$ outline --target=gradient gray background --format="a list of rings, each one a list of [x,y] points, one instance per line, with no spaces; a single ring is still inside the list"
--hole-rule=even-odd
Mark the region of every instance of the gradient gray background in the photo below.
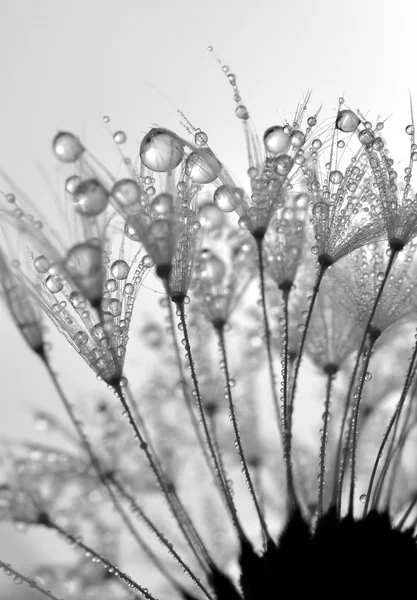
[[[0,0],[0,167],[25,190],[45,213],[53,212],[52,188],[58,189],[64,173],[51,156],[50,141],[57,129],[68,129],[82,136],[87,145],[105,162],[117,164],[117,156],[102,123],[102,114],[111,115],[113,128],[125,130],[130,138],[127,147],[134,156],[142,135],[153,122],[178,128],[177,105],[194,125],[208,132],[211,146],[239,177],[244,178],[245,153],[240,125],[235,116],[230,85],[206,48],[211,43],[222,59],[237,74],[240,91],[259,131],[291,115],[305,92],[313,90],[312,107],[325,103],[324,116],[334,114],[338,97],[344,95],[349,106],[384,117],[392,114],[387,126],[399,159],[407,155],[407,140],[403,132],[409,121],[408,90],[416,96],[417,84],[415,72],[417,7],[416,0],[335,2],[331,0],[307,1],[209,1],[75,0]],[[54,408],[57,404],[52,387],[37,361],[25,348],[3,309],[0,313],[0,366],[1,372],[0,435],[28,436],[33,432],[26,408],[35,403]],[[0,556],[26,571],[41,558],[56,557],[61,548],[54,536],[16,533],[11,526],[0,526]],[[93,375],[65,344],[57,342],[57,366],[74,399],[98,388]],[[9,582],[0,573],[0,600],[23,599],[26,592],[22,587],[8,591]],[[153,84],[170,99],[172,105],[147,84]],[[37,599],[37,594],[27,591],[28,598]]]

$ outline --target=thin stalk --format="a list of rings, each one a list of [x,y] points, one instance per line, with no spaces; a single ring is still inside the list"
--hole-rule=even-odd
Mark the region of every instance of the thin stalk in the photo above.
[[[261,298],[264,326],[265,343],[266,347],[268,363],[270,383],[277,424],[281,437],[284,449],[285,447],[285,437],[283,433],[281,409],[280,409],[277,391],[276,375],[274,366],[271,342],[271,333],[267,311],[265,277],[265,270],[263,252],[263,239],[256,238],[256,242],[258,254]]]
[[[30,588],[39,592],[39,593],[52,600],[60,600],[49,591],[43,588],[35,579],[27,577],[11,567],[10,565],[0,560],[0,569],[2,569],[6,576],[13,576],[15,583],[18,581],[25,582]]]
[[[189,414],[192,425],[205,461],[210,472],[216,481],[216,475],[205,446],[204,441],[193,407],[192,399],[191,399],[187,385],[182,363],[180,348],[178,342],[175,332],[175,324],[173,308],[173,304],[168,293],[167,297],[169,310],[170,328],[172,332],[172,336],[177,366],[180,377],[184,400]]]
[[[187,529],[182,521],[165,480],[157,462],[149,448],[149,445],[140,431],[132,414],[131,410],[120,385],[115,385],[114,390],[118,397],[123,407],[125,413],[138,441],[141,449],[145,454],[151,469],[155,476],[169,507],[180,529],[199,563],[205,571],[206,567],[200,555],[196,550],[193,542]]]
[[[384,436],[378,451],[371,475],[367,493],[366,502],[364,508],[364,515],[366,515],[368,511],[370,499],[374,482],[381,457],[389,436],[394,425],[401,412],[404,405],[412,378],[414,373],[414,369],[417,357],[417,344],[416,342],[407,372],[405,381],[401,396]]]
[[[108,493],[115,509],[138,545],[146,552],[163,575],[172,583],[173,579],[163,567],[160,562],[152,552],[136,530],[114,493],[109,483],[114,481],[113,475],[108,473],[103,472],[100,463],[95,454],[88,439],[83,430],[80,423],[76,418],[72,407],[68,401],[64,392],[48,361],[44,358],[44,363],[59,396],[74,427],[75,428],[85,450],[98,477],[100,482]],[[126,494],[121,485],[118,489],[122,496],[126,498]],[[169,542],[165,540],[170,550]]]
[[[198,411],[208,447],[218,478],[219,483],[229,510],[233,524],[237,532],[240,539],[245,540],[246,538],[237,515],[237,512],[230,491],[225,483],[225,477],[222,472],[222,468],[215,450],[210,434],[206,418],[193,359],[187,325],[183,297],[176,302],[184,337],[185,348],[190,370],[196,398]]]
[[[224,371],[229,408],[238,451],[244,474],[250,493],[253,502],[255,507],[264,537],[267,542],[272,542],[266,523],[258,502],[249,469],[246,460],[243,448],[241,441],[237,417],[233,402],[232,391],[230,383],[230,377],[224,331],[224,326],[221,326],[216,329],[218,336],[220,351],[224,367]]]
[[[417,494],[415,494],[404,514],[400,521],[396,524],[396,529],[401,529],[404,527],[405,523],[406,522],[414,507],[416,506],[417,502]]]
[[[138,505],[136,501],[113,476],[111,481],[120,494],[130,503],[133,512],[138,515],[157,538],[168,550],[171,555],[176,559],[179,564],[189,576],[194,583],[198,586],[209,600],[214,600],[205,587],[194,574],[189,567],[177,553],[173,546],[148,517],[142,508]]]
[[[50,518],[43,514],[44,520],[39,523],[50,529],[56,531],[61,536],[71,545],[77,547],[83,551],[87,557],[91,557],[100,563],[114,575],[128,585],[129,589],[133,589],[148,600],[159,600],[154,596],[145,588],[144,588],[135,581],[127,574],[114,565],[109,561],[94,550],[85,544],[77,537],[63,529],[56,523],[49,519]]]
[[[323,504],[325,480],[326,460],[326,451],[328,432],[331,398],[332,386],[336,371],[333,369],[328,369],[326,372],[327,377],[326,396],[324,410],[323,428],[322,430],[320,450],[319,467],[319,478],[318,501],[318,511],[317,509],[318,518],[321,518],[323,514]]]
[[[350,399],[355,383],[357,374],[363,351],[371,329],[372,323],[374,317],[381,297],[393,264],[398,253],[398,250],[392,249],[390,256],[384,275],[384,277],[379,288],[365,327],[364,332],[357,354],[346,398],[344,416],[342,424],[342,429],[346,422],[346,418],[350,404]],[[338,503],[341,507],[341,498],[344,474],[344,469],[338,472],[341,473],[341,478],[339,482],[339,498]],[[339,438],[339,447],[337,453],[337,458],[340,462],[341,450],[340,444],[343,442],[343,428]],[[348,434],[346,452],[350,443],[350,433]],[[335,468],[338,469],[338,462],[336,462]],[[353,420],[351,422],[350,431],[352,428]],[[352,440],[352,444],[355,444],[355,440]],[[352,420],[354,415],[352,413]],[[336,478],[335,482],[339,480]]]
[[[176,506],[176,510],[178,513],[178,518],[183,519],[184,526],[188,528],[189,535],[195,538],[195,542],[205,557],[208,564],[212,563],[210,556],[189,515],[178,496],[172,483],[165,475],[160,461],[152,441],[151,435],[139,410],[139,407],[133,396],[129,387],[128,386],[127,391],[135,421],[143,433],[143,438],[148,445],[153,456],[155,463],[159,470],[160,476],[163,480],[166,488],[170,494],[172,500]]]
[[[372,336],[366,356],[363,367],[357,392],[356,391],[357,397],[354,402],[352,409],[351,434],[352,453],[351,460],[351,475],[348,513],[353,516],[355,487],[356,467],[356,457],[357,449],[359,412],[361,397],[362,397],[365,381],[365,376],[367,372],[375,343],[377,338]]]

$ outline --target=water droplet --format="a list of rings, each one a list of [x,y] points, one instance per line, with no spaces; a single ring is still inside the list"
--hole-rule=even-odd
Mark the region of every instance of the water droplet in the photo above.
[[[114,278],[118,280],[122,280],[127,278],[130,268],[128,264],[123,260],[115,260],[111,266],[111,272]]]
[[[304,145],[306,139],[304,134],[302,131],[298,130],[294,130],[291,134],[290,139],[292,147],[293,146],[297,148],[298,148]]]
[[[279,176],[287,176],[290,172],[292,168],[294,163],[292,158],[288,155],[284,154],[281,154],[276,160],[276,170]]]
[[[75,337],[76,341],[81,345],[85,345],[88,341],[88,336],[86,332],[82,331],[78,331],[77,333],[76,331]]]
[[[75,291],[70,293],[69,300],[74,308],[82,310],[86,307],[86,302],[84,296],[79,292]]]
[[[129,283],[126,283],[125,287],[124,285],[124,292],[126,295],[130,295],[133,294],[134,290],[135,289],[133,284]]]
[[[89,179],[80,183],[74,193],[74,202],[76,210],[79,213],[91,217],[97,216],[106,209],[109,199],[108,193],[99,181],[95,179]]]
[[[309,127],[313,127],[317,124],[317,120],[316,117],[312,116],[307,119],[307,123]]]
[[[103,118],[103,122],[107,124],[108,123],[110,122],[110,117],[108,115],[104,115]]]
[[[137,183],[133,180],[129,179],[123,179],[116,182],[112,190],[111,194],[116,201],[124,208],[130,208],[134,205],[139,203],[142,193],[140,188]]]
[[[56,293],[60,292],[63,288],[63,284],[62,280],[58,277],[51,275],[46,278],[45,284],[49,291],[50,291],[55,294]]]
[[[113,137],[114,141],[118,144],[123,144],[126,142],[127,138],[126,133],[123,131],[118,131],[114,133]]]
[[[158,172],[166,172],[174,169],[179,165],[184,155],[184,150],[183,145],[179,138],[172,133],[166,130],[158,128],[154,128],[149,131],[147,135],[143,138],[140,149],[140,157],[144,165],[151,170]]]
[[[359,117],[352,111],[347,109],[345,110],[339,111],[336,121],[336,128],[345,133],[350,133],[356,130],[360,122]]]
[[[213,200],[215,205],[220,211],[225,212],[230,212],[234,211],[237,207],[237,199],[232,190],[226,185],[222,185],[216,189],[214,195]]]
[[[174,208],[174,199],[172,195],[168,193],[161,193],[152,200],[151,205],[151,209],[158,215],[172,215]]]
[[[34,265],[36,269],[39,273],[44,273],[48,272],[50,265],[49,260],[43,255],[39,255],[34,261]]]
[[[222,212],[214,203],[208,202],[200,206],[198,214],[199,220],[203,228],[209,228],[213,229],[221,227],[225,222],[225,217]]]
[[[359,499],[361,503],[365,503],[367,496],[366,494],[361,494],[359,498]]]
[[[144,255],[141,260],[141,264],[146,268],[152,268],[154,263],[153,262],[152,258],[148,255]]]
[[[330,172],[329,178],[330,182],[335,184],[339,184],[341,183],[343,179],[343,175],[340,171],[336,170],[334,170]]]
[[[405,130],[407,134],[411,136],[414,135],[415,130],[413,125],[408,125]]]
[[[235,110],[235,113],[238,118],[242,120],[248,120],[249,118],[249,113],[245,105],[238,105]]]
[[[206,133],[201,131],[200,131],[196,133],[195,136],[194,140],[196,145],[200,146],[204,146],[208,141],[208,137]]]
[[[78,138],[69,132],[59,132],[53,140],[52,146],[55,156],[61,161],[67,163],[74,162],[80,158],[84,151],[84,148]]]
[[[272,126],[265,131],[263,138],[264,144],[267,151],[273,154],[279,154],[283,153],[287,151],[291,144],[291,140],[288,134],[284,131],[284,127],[280,126]]]
[[[361,131],[358,137],[362,145],[366,146],[370,144],[374,141],[375,137],[373,132],[369,130],[365,129],[366,130]]]
[[[93,303],[101,299],[102,288],[103,284],[103,265],[101,248],[91,241],[74,245],[68,252],[65,262],[65,267],[68,272],[85,297]]]
[[[211,151],[205,149],[190,154],[186,163],[186,172],[190,177],[194,183],[201,184],[205,184],[212,183],[217,178],[221,171],[221,164]]]
[[[72,195],[76,190],[78,186],[81,182],[81,177],[77,176],[78,175],[75,175],[68,177],[65,183],[65,188],[66,192]]]

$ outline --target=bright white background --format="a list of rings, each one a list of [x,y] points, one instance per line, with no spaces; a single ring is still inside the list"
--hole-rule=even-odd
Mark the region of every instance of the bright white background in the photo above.
[[[349,106],[384,117],[392,115],[387,127],[399,159],[407,154],[407,139],[403,132],[409,121],[408,92],[417,93],[416,44],[417,5],[415,0],[353,0],[229,1],[165,0],[0,0],[0,165],[32,198],[45,213],[51,210],[52,196],[49,190],[62,181],[62,170],[51,157],[50,140],[58,129],[72,129],[104,161],[115,161],[115,151],[100,118],[109,113],[114,129],[124,129],[129,137],[128,148],[134,156],[144,132],[155,122],[179,128],[175,106],[180,108],[194,125],[208,132],[211,146],[239,177],[244,178],[245,156],[240,126],[236,118],[230,85],[206,47],[210,44],[237,75],[241,93],[259,131],[292,115],[305,92],[313,90],[312,107],[325,103],[324,115],[333,115],[339,95],[344,95]],[[26,350],[3,310],[0,314],[0,434],[28,435],[32,428],[25,407],[36,402],[50,407],[56,403],[51,386],[36,359]],[[32,536],[18,536],[9,528],[0,528],[0,557],[26,569],[52,549]],[[83,365],[64,345],[59,370],[71,383],[72,398],[97,386]],[[10,600],[12,592],[6,591],[6,580],[0,575],[0,600]],[[171,101],[172,105],[147,84],[153,84]],[[18,597],[23,600],[23,591],[20,587]]]

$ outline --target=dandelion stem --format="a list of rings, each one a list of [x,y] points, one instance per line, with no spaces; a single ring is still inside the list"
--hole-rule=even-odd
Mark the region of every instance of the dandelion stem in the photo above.
[[[246,460],[241,440],[240,435],[237,417],[233,401],[228,362],[224,330],[224,326],[223,325],[216,328],[218,336],[220,351],[223,362],[227,394],[231,419],[235,436],[235,439],[245,478],[258,516],[262,531],[266,541],[268,543],[272,542],[266,523],[258,502],[249,469]]]
[[[417,343],[416,341],[407,372],[403,390],[396,408],[381,442],[373,468],[368,487],[366,502],[364,508],[364,515],[366,515],[368,511],[373,485],[380,460],[389,436],[394,425],[401,412],[404,405],[412,378],[414,374],[414,370],[417,357]]]
[[[75,416],[74,411],[60,385],[58,380],[47,359],[42,357],[48,372],[59,396],[73,425],[76,430],[84,448],[87,453],[101,483],[108,493],[116,511],[122,519],[135,541],[148,555],[160,571],[166,578],[168,573],[162,566],[160,562],[153,553],[138,533],[119,502],[112,489],[109,482],[114,482],[113,475],[106,474],[102,469],[99,461],[93,450],[89,441],[82,428],[81,424]],[[127,493],[123,490],[122,486],[118,486],[119,491],[125,498]],[[172,576],[168,578],[172,584]]]
[[[256,241],[258,256],[260,280],[260,287],[264,326],[265,341],[268,361],[270,384],[278,428],[282,439],[284,449],[285,447],[285,440],[282,427],[282,418],[277,391],[276,376],[272,354],[271,337],[271,333],[267,310],[266,299],[265,270],[263,252],[263,238],[257,238]]]
[[[217,473],[219,483],[228,507],[232,520],[234,526],[240,539],[245,540],[246,538],[237,515],[237,512],[230,491],[227,486],[226,479],[211,439],[200,392],[199,386],[192,354],[187,325],[183,298],[175,300],[184,336],[185,348],[190,370],[196,398],[198,411],[204,431],[210,454],[212,458],[215,469]]]
[[[31,588],[38,591],[39,593],[52,600],[60,600],[55,596],[49,591],[45,589],[40,585],[36,581],[36,580],[25,576],[11,567],[10,565],[0,560],[0,567],[7,576],[13,575],[15,583],[21,580],[27,584]]]
[[[325,480],[326,460],[326,450],[327,442],[331,400],[332,385],[337,369],[336,365],[328,365],[325,370],[327,377],[326,395],[323,418],[323,426],[321,438],[319,465],[319,480],[318,503],[318,518],[321,518],[323,514],[323,504]]]
[[[206,588],[194,574],[189,567],[178,554],[171,543],[159,530],[149,518],[133,497],[128,493],[114,477],[111,477],[111,481],[120,494],[130,503],[133,512],[139,516],[158,539],[168,550],[171,555],[175,558],[180,565],[196,585],[200,588],[207,598],[213,600]]]
[[[197,550],[195,549],[194,544],[178,512],[162,472],[157,462],[149,448],[149,445],[140,431],[133,416],[120,385],[115,385],[114,389],[124,409],[124,414],[126,415],[138,441],[141,449],[145,454],[151,469],[155,476],[171,511],[181,531],[198,561],[204,570],[206,570],[206,566]]]
[[[360,380],[357,400],[353,403],[351,428],[352,434],[352,441],[351,481],[349,503],[349,513],[353,514],[356,456],[358,432],[358,419],[361,399],[363,391],[367,370],[374,345],[381,332],[376,328],[372,327],[372,323],[387,280],[393,264],[398,253],[398,250],[392,249],[390,255],[381,285],[380,285],[370,314],[367,323],[359,350],[357,359],[348,394],[350,395],[352,391],[354,378],[358,369],[359,361],[367,339],[369,335],[370,341],[370,345]]]
[[[143,437],[148,444],[154,459],[155,463],[158,467],[161,478],[163,479],[166,487],[170,494],[179,514],[179,518],[183,519],[183,524],[189,528],[189,535],[193,536],[202,553],[203,553],[209,565],[212,561],[207,550],[190,517],[179,498],[172,483],[168,480],[163,471],[162,466],[152,441],[151,435],[141,414],[137,403],[133,397],[129,387],[127,387],[127,391],[130,402],[133,408],[134,419],[139,426],[143,433]]]
[[[180,377],[184,400],[189,414],[192,425],[205,461],[210,472],[216,481],[216,475],[205,446],[204,441],[193,407],[192,402],[187,385],[183,368],[179,344],[175,332],[175,325],[173,309],[173,304],[168,293],[167,297],[168,301],[170,326],[172,334],[174,349],[179,373]]]
[[[92,557],[121,580],[126,583],[129,588],[139,592],[142,596],[148,600],[159,600],[146,589],[142,587],[124,572],[120,570],[106,559],[88,546],[78,538],[71,533],[66,531],[53,521],[49,519],[48,515],[43,515],[44,519],[40,524],[41,524],[50,529],[55,531],[65,539],[70,545],[75,546],[84,551],[85,554]]]
[[[337,504],[339,515],[341,508],[341,498],[346,464],[346,459],[350,444],[354,423],[354,406],[352,409],[352,416],[347,437],[345,446],[344,457],[341,464],[342,449],[343,443],[343,434],[350,406],[350,400],[355,383],[360,362],[367,338],[370,333],[375,334],[377,330],[371,331],[372,322],[374,317],[387,280],[393,264],[399,251],[392,249],[383,279],[379,288],[365,328],[364,332],[356,357],[355,364],[350,381],[348,391],[346,397],[344,411],[339,438],[338,447],[336,457],[335,468],[338,472],[337,478],[335,475],[335,482],[333,500],[338,496]],[[352,439],[352,447],[354,447],[356,441]],[[367,372],[363,371],[363,378]],[[356,430],[357,428],[357,417],[356,419]],[[359,403],[357,409],[359,412]]]

